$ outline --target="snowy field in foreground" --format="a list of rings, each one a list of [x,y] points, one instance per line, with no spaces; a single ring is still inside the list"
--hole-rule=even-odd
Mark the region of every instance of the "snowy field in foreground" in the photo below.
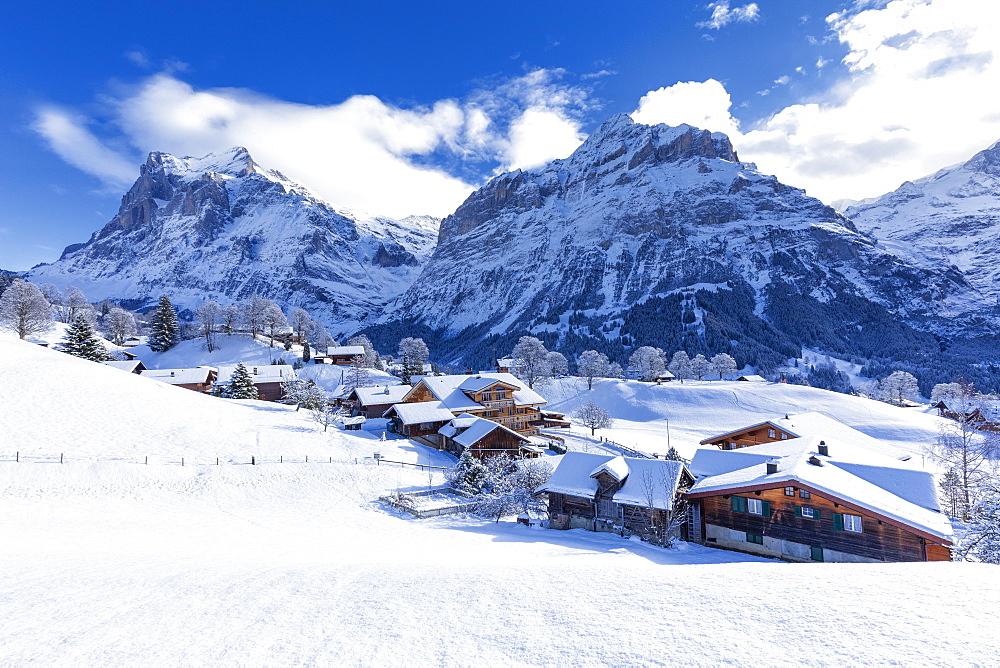
[[[468,518],[414,519],[385,510],[374,499],[389,490],[425,488],[428,476],[416,469],[374,465],[371,454],[379,449],[387,458],[446,466],[449,456],[399,440],[379,441],[380,432],[321,432],[300,413],[286,407],[208,398],[0,336],[0,398],[3,444],[0,450],[0,593],[5,621],[0,627],[0,664],[119,665],[441,665],[844,664],[958,665],[994,663],[1000,636],[993,613],[1000,605],[1000,582],[996,567],[972,564],[790,564],[691,545],[671,550],[582,531],[559,532]],[[41,457],[66,451],[67,464]],[[251,454],[270,461],[256,466],[245,464]],[[18,464],[6,456],[16,449],[27,458]],[[281,454],[294,463],[270,463]]]

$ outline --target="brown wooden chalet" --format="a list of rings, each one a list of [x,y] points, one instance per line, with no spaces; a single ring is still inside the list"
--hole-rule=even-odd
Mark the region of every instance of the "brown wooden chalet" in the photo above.
[[[827,441],[813,436],[753,446],[728,453],[708,448],[698,450],[689,467],[698,480],[686,494],[690,507],[688,532],[692,539],[708,545],[797,561],[832,561],[845,562],[950,560],[951,526],[947,517],[941,513],[933,475],[838,438]]]
[[[346,399],[345,403],[351,410],[354,415],[362,415],[368,419],[381,418],[390,407],[397,403],[401,403],[405,395],[413,388],[409,384],[388,386],[362,387],[353,389]]]
[[[282,383],[297,379],[293,368],[289,365],[265,365],[245,365],[258,391],[258,399],[264,401],[279,401],[283,395]],[[222,382],[228,382],[235,371],[237,366],[224,366],[219,368],[218,377]]]
[[[204,366],[184,369],[167,369],[143,370],[138,374],[142,377],[152,379],[186,389],[206,393],[211,392],[213,385],[218,380],[218,372],[215,368]]]
[[[570,451],[564,455],[548,482],[538,489],[548,494],[551,528],[560,529],[581,528],[596,531],[636,534],[646,537],[654,536],[669,526],[668,515],[677,512],[678,495],[694,481],[681,461],[628,457]]]
[[[444,438],[441,442],[442,448],[457,455],[468,449],[473,456],[481,460],[496,455],[507,455],[514,459],[538,457],[543,449],[532,445],[528,438],[491,420],[476,417],[467,413],[463,413],[440,428],[438,433]]]
[[[950,409],[943,399],[932,405],[932,407],[938,409],[939,415],[953,420],[965,422],[977,430],[984,431],[1000,432],[1000,421],[992,420],[984,413],[982,407],[973,407],[971,411],[963,411]]]
[[[700,445],[712,445],[724,450],[732,450],[765,443],[797,437],[798,435],[774,421],[766,421],[748,427],[744,427],[708,438],[701,441]]]
[[[389,419],[389,429],[404,436],[438,449],[444,449],[444,436],[438,431],[455,417],[453,413],[439,401],[396,403],[385,412],[384,417]]]
[[[141,374],[141,372],[147,370],[144,364],[139,359],[130,359],[126,360],[110,360],[102,362],[105,365],[134,374]]]
[[[327,349],[325,354],[313,356],[314,364],[334,364],[344,366],[352,365],[354,359],[358,357],[364,357],[365,351],[364,346],[332,346]]]
[[[473,375],[449,375],[423,377],[403,398],[404,403],[440,402],[442,406],[452,412],[452,418],[464,413],[496,422],[513,431],[525,436],[538,434],[542,426],[541,408],[546,403],[544,399],[509,373],[484,373]]]

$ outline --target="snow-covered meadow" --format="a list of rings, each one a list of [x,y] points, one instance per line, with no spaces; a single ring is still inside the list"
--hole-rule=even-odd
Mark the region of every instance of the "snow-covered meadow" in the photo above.
[[[302,413],[284,406],[210,398],[0,336],[0,594],[5,619],[0,629],[0,664],[75,664],[598,665],[971,664],[991,664],[1000,638],[992,613],[1000,603],[1000,582],[995,567],[975,564],[791,564],[690,545],[667,551],[605,534],[554,531],[464,517],[416,520],[381,507],[379,494],[441,483],[414,468],[374,464],[375,450],[392,460],[447,466],[449,456],[400,440],[381,441],[381,431],[324,433]],[[597,391],[622,423],[606,435],[615,440],[662,438],[657,422],[667,415],[678,449],[725,426],[739,411],[723,402],[700,413],[668,409],[688,393],[710,392],[685,383],[683,390],[609,381]],[[556,406],[569,409],[585,395],[566,380],[547,388]],[[735,390],[743,405],[759,392],[768,407],[790,398],[767,387]],[[795,395],[803,410],[818,410],[822,396]],[[695,424],[712,410],[720,411],[708,427]],[[926,434],[922,413],[905,413]],[[847,401],[833,394],[830,406]]]

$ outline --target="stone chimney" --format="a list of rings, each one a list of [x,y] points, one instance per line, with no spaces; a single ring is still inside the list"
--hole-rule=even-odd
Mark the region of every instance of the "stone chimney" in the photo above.
[[[778,460],[774,459],[766,462],[766,472],[768,475],[777,473],[779,466]]]
[[[822,439],[818,445],[818,454],[824,456],[829,456],[829,446]]]

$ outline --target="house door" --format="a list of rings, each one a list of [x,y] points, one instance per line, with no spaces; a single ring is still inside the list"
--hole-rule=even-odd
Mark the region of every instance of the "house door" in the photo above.
[[[611,519],[617,519],[618,513],[616,504],[609,498],[600,498],[597,503],[598,509],[598,516],[602,518]]]

